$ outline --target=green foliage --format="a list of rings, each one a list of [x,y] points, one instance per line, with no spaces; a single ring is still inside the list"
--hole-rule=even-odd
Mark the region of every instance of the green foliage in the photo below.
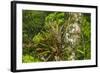
[[[45,19],[45,23],[47,27],[50,27],[51,24],[51,27],[54,23],[58,25],[60,25],[64,23],[64,13],[60,12],[53,12],[55,13],[50,13]]]
[[[33,37],[33,42],[36,44],[38,44],[43,40],[45,39],[41,36],[43,35],[39,33],[37,35]]]
[[[77,48],[77,57],[78,55],[77,59],[90,59],[91,57],[91,25],[90,16],[91,18],[90,14],[83,14],[82,18],[81,29],[81,39],[80,46],[81,47]]]
[[[40,62],[55,61],[59,61],[76,60],[81,60],[90,59],[91,57],[91,19],[90,21],[91,15],[87,13],[83,13],[61,12],[57,12],[43,11],[23,10],[23,60],[22,58],[23,63]],[[71,32],[74,31],[74,33]]]
[[[34,57],[30,55],[26,55],[24,56],[23,54],[22,61],[22,62],[27,63],[35,62],[39,62],[40,60],[39,59]]]

